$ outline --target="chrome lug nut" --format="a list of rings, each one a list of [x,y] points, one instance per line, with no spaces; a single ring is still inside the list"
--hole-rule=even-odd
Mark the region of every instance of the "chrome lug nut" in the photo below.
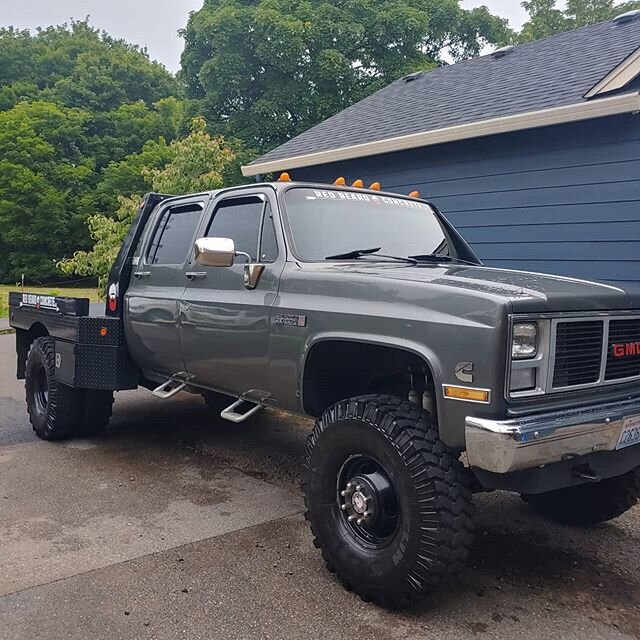
[[[343,511],[347,509],[347,504],[342,504],[340,507]]]
[[[342,490],[340,494],[343,498],[344,497],[346,496],[348,492],[346,490]]]
[[[351,522],[357,518],[357,516],[353,514],[348,516],[348,521]]]
[[[358,525],[360,525],[364,522],[364,518],[358,518],[356,522],[357,522]]]
[[[362,488],[361,485],[357,484],[359,485],[356,485],[355,489],[357,490],[355,491],[361,491]]]

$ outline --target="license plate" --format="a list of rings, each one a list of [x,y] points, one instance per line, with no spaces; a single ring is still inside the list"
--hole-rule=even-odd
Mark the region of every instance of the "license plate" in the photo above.
[[[628,418],[624,421],[617,444],[616,449],[620,449],[640,443],[640,416],[635,416],[637,417]]]

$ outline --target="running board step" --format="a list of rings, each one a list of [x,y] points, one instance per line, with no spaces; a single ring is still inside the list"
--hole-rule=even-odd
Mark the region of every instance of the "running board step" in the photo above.
[[[220,413],[220,417],[234,423],[239,423],[243,422],[263,408],[263,405],[243,398],[240,398]],[[252,405],[247,411],[240,413],[236,411],[242,404],[247,404]]]
[[[152,391],[153,395],[161,399],[168,399],[184,389],[187,385],[192,376],[185,372],[181,372],[173,375],[167,380]],[[171,386],[175,384],[175,387]]]

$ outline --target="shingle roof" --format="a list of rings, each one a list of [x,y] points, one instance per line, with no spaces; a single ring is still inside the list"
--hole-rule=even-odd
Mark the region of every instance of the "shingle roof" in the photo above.
[[[410,82],[400,79],[255,160],[251,165],[401,136],[577,103],[585,100],[584,95],[640,46],[640,18],[620,25],[608,22],[582,28],[518,46],[504,57],[495,59],[491,54],[427,72]]]

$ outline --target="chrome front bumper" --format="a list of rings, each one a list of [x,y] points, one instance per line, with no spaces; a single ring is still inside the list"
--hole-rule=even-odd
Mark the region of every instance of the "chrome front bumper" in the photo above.
[[[624,420],[631,417],[640,416],[640,399],[636,398],[632,400],[498,421],[468,416],[465,421],[466,449],[469,465],[496,473],[505,473],[533,468],[600,451],[610,451],[615,450]]]

